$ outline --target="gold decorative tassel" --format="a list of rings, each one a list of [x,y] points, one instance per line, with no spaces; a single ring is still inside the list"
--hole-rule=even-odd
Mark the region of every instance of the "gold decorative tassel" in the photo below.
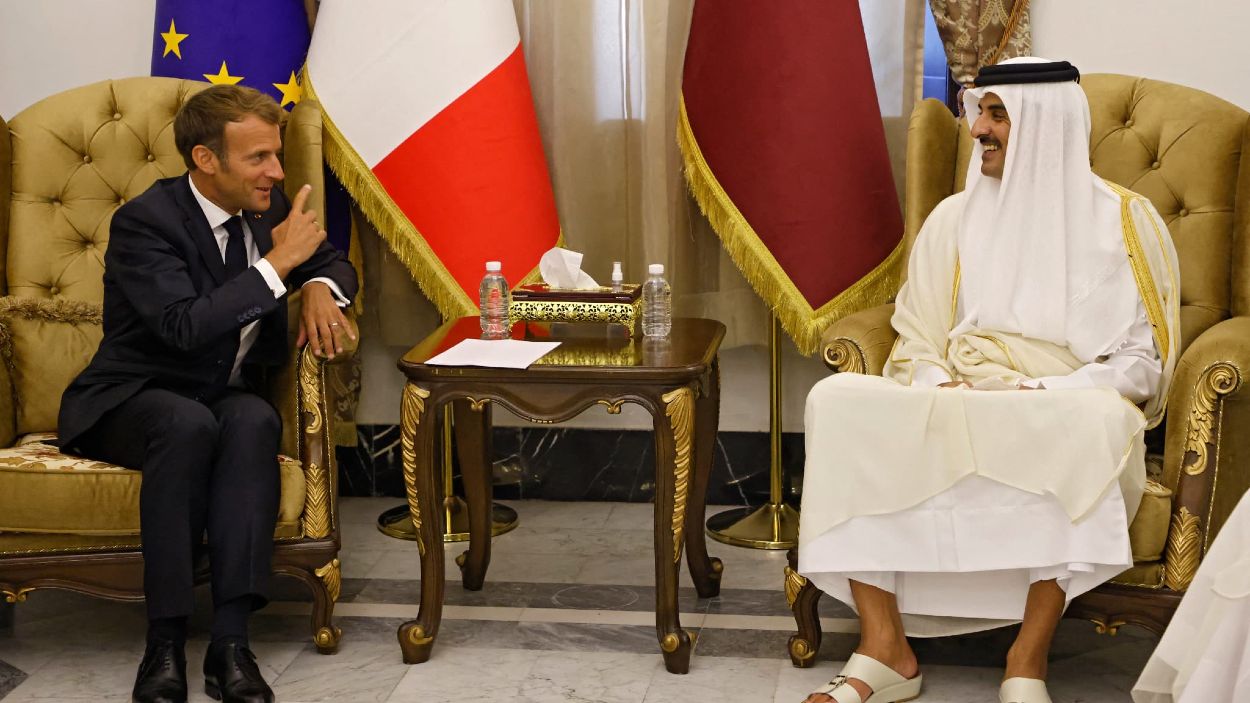
[[[689,190],[721,240],[728,254],[752,287],[776,315],[781,324],[803,354],[810,355],[818,350],[824,330],[835,321],[849,314],[887,302],[896,294],[901,283],[904,243],[901,239],[893,251],[868,274],[827,303],[814,310],[721,186],[703,156],[690,124],[683,97],[680,105],[677,136],[684,163],[684,172]]]

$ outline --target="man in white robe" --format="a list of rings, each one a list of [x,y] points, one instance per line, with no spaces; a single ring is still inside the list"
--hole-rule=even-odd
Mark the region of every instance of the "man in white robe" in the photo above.
[[[1179,348],[1179,265],[1166,228],[1147,199],[1096,177],[1089,164],[1090,113],[1075,67],[1026,57],[984,69],[963,99],[975,143],[965,189],[936,206],[917,238],[892,322],[899,336],[881,377],[839,373],[815,385],[806,404],[807,460],[800,532],[799,569],[815,586],[856,608],[861,620],[861,643],[840,676],[808,702],[888,703],[918,696],[922,677],[906,636],[948,635],[1023,622],[1007,658],[1001,701],[1048,703],[1044,681],[1050,641],[1068,601],[1133,565],[1127,531],[1145,486],[1143,432],[1162,418],[1167,387]]]

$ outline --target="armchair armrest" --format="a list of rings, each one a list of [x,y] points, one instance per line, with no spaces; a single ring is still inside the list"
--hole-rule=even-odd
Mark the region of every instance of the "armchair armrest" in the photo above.
[[[1169,394],[1164,465],[1164,483],[1176,491],[1165,559],[1165,584],[1174,590],[1184,590],[1192,579],[1202,555],[1250,483],[1250,473],[1235,469],[1250,460],[1250,394],[1241,392],[1250,369],[1250,317],[1242,316],[1221,321],[1198,336],[1179,359]]]
[[[865,373],[871,375],[880,375],[897,336],[890,323],[895,304],[889,303],[857,312],[840,319],[827,329],[822,340],[822,358],[828,367],[835,372]]]
[[[288,117],[284,135],[284,169],[286,176],[283,186],[287,196],[292,199],[304,183],[313,186],[307,202],[307,207],[315,211],[319,222],[326,222],[325,203],[325,188],[323,164],[323,151],[322,114],[319,104],[315,101],[306,98],[295,105]]]
[[[345,363],[356,353],[358,342],[350,339],[344,341],[344,351],[331,360],[316,357],[308,344],[296,349],[292,343],[292,358],[276,377],[272,389],[274,405],[278,408],[283,421],[282,453],[299,458],[305,475],[306,495],[302,519],[304,536],[310,538],[337,537],[336,511],[334,507],[337,494],[332,428],[333,418],[325,375],[327,365]],[[345,313],[349,326],[359,340],[357,324],[349,308]],[[293,342],[297,323],[291,333]]]

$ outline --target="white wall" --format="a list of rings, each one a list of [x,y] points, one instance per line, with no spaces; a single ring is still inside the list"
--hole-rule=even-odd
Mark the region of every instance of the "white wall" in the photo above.
[[[106,79],[150,74],[154,0],[0,0],[0,117],[9,118],[39,99],[66,89]]]
[[[1250,35],[1250,1],[1238,0],[1033,0],[1031,7],[1033,50],[1037,56],[1070,61],[1084,73],[1107,72],[1140,76],[1196,87],[1250,110]]]

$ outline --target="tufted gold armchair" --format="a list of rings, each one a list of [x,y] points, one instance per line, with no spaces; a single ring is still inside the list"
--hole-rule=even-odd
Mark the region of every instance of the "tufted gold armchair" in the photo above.
[[[146,190],[155,180],[186,171],[174,144],[172,120],[183,102],[208,84],[164,78],[135,78],[97,83],[48,97],[0,125],[0,348],[4,363],[0,367],[0,593],[8,603],[19,603],[36,588],[61,588],[117,600],[143,599],[138,507],[140,472],[59,454],[53,438],[62,391],[84,367],[100,341],[103,263],[112,214],[122,203]],[[340,585],[336,476],[323,362],[306,349],[294,349],[288,365],[268,380],[271,400],[282,416],[281,496],[273,559],[273,571],[303,580],[313,594],[312,633],[319,652],[335,652],[341,633],[331,620]],[[312,183],[311,207],[324,210],[320,110],[316,102],[303,101],[290,113],[283,128],[287,191]],[[296,307],[290,316],[292,340],[299,321]]]
[[[1193,577],[1202,555],[1250,483],[1250,393],[1242,390],[1250,361],[1250,114],[1203,91],[1129,76],[1092,74],[1082,79],[1092,112],[1091,165],[1097,174],[1149,198],[1167,224],[1180,260],[1182,349],[1171,388],[1163,431],[1164,449],[1157,483],[1151,483],[1129,533],[1136,566],[1074,601],[1065,614],[1094,621],[1099,631],[1113,633],[1128,622],[1161,633]],[[909,249],[926,217],[938,202],[962,188],[973,144],[966,123],[956,119],[943,104],[930,99],[916,106],[910,121],[906,179],[905,238]],[[834,371],[880,374],[896,337],[890,323],[892,303],[845,317],[827,329],[822,347],[825,363]],[[795,572],[797,556],[792,550],[784,584],[800,630],[790,641],[790,654],[795,666],[811,666],[821,637],[815,607],[821,592]]]

